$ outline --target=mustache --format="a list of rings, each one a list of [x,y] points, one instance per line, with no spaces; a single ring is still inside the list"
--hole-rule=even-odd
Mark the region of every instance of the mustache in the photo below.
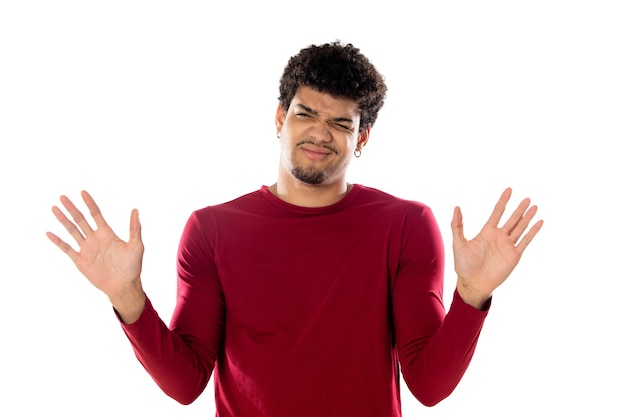
[[[296,143],[296,146],[300,146],[304,144],[310,144],[315,146],[318,147],[326,149],[336,154],[340,153],[339,152],[338,149],[330,145],[326,144],[320,144],[315,141],[316,140],[310,139],[306,139]]]

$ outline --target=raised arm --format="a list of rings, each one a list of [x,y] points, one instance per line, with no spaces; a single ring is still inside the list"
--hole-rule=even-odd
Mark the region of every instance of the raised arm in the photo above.
[[[106,294],[124,322],[131,323],[137,320],[145,306],[145,295],[142,288],[140,277],[144,247],[141,236],[141,228],[137,209],[132,211],[130,221],[130,234],[128,242],[122,241],[109,226],[102,215],[99,208],[88,192],[83,191],[81,195],[96,225],[94,230],[81,212],[65,195],[60,197],[61,203],[73,220],[69,219],[59,207],[53,205],[52,212],[73,238],[78,246],[78,251],[53,233],[47,231],[48,238],[72,260],[80,272],[97,288]]]
[[[477,236],[471,240],[466,239],[463,232],[463,221],[460,208],[456,206],[451,224],[452,228],[454,259],[455,269],[458,275],[457,290],[462,299],[467,303],[480,309],[491,296],[492,292],[506,280],[518,263],[523,253],[543,225],[542,220],[536,222],[528,229],[530,223],[537,211],[537,205],[530,206],[530,199],[526,198],[522,201],[503,225],[499,228],[499,223],[505,210],[512,193],[511,188],[507,188],[502,194],[488,220]]]

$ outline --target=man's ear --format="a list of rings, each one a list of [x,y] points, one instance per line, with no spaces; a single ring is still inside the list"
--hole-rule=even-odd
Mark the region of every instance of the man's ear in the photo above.
[[[372,127],[368,126],[367,127],[359,131],[358,136],[357,142],[356,149],[360,151],[367,143],[368,142],[371,128]]]
[[[276,111],[275,122],[277,132],[280,132],[284,123],[286,116],[286,109],[284,109],[281,103],[279,103]]]

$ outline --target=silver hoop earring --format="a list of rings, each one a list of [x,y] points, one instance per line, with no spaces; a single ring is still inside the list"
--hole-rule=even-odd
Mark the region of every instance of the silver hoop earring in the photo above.
[[[361,150],[357,149],[354,151],[354,155],[356,158],[360,158],[361,154]]]
[[[276,136],[279,140],[281,136],[280,137],[280,132],[278,131],[276,132]]]

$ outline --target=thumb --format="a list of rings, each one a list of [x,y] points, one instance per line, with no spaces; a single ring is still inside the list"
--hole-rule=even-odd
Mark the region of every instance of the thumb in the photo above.
[[[466,242],[464,234],[463,219],[460,207],[456,206],[454,212],[451,224],[452,231],[453,245],[454,246],[460,245]]]
[[[129,232],[129,245],[134,246],[142,247],[143,243],[142,242],[141,230],[141,226],[139,218],[139,213],[137,209],[133,209],[131,213]]]

